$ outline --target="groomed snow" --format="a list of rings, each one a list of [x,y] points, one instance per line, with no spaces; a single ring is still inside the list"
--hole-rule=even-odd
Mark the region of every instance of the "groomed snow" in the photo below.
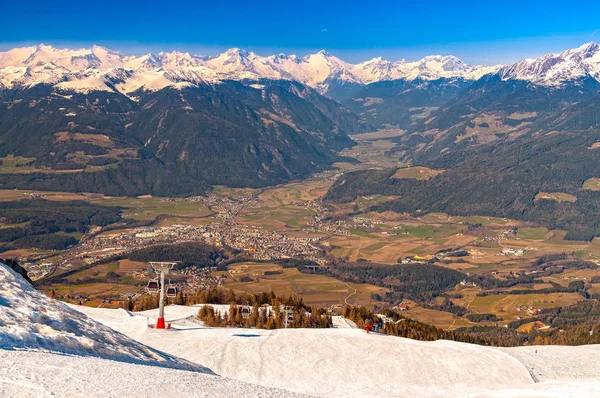
[[[600,382],[597,378],[592,380],[578,381],[566,380],[568,381],[558,380],[538,383],[523,387],[516,388],[510,387],[477,395],[474,396],[477,398],[537,398],[592,398],[600,396]]]
[[[421,397],[475,394],[510,386],[526,386],[533,383],[528,371],[514,358],[500,351],[484,347],[447,341],[425,342],[382,335],[366,334],[364,330],[348,328],[269,330],[217,328],[206,328],[192,320],[199,307],[167,306],[166,319],[175,329],[163,331],[140,327],[146,322],[155,323],[156,309],[131,317],[115,310],[78,307],[81,311],[143,343],[193,362],[205,364],[219,375],[265,386],[274,387],[317,396],[353,396],[376,395],[388,397],[416,396]]]
[[[478,397],[538,396],[543,397],[600,396],[600,362],[596,360],[600,346],[564,347],[548,346],[499,349],[447,341],[425,342],[388,336],[366,334],[363,330],[353,329],[352,323],[340,317],[334,319],[335,329],[295,329],[271,331],[250,329],[205,328],[194,317],[200,307],[168,306],[166,310],[166,321],[172,323],[174,330],[158,331],[142,325],[156,323],[157,310],[144,311],[127,318],[116,310],[76,307],[81,311],[143,343],[190,361],[204,364],[220,375],[261,385],[285,389],[316,396],[359,396],[370,395],[390,397],[400,396],[429,397],[471,396]],[[530,351],[534,354],[535,366],[533,370],[537,383],[531,378]],[[216,310],[227,311],[228,305],[217,305]]]
[[[91,357],[76,357],[38,352],[8,351],[0,350],[0,396],[5,397],[167,397],[223,397],[227,398],[248,397],[301,397],[301,395],[282,390],[271,389],[207,374],[189,371],[134,364]]]
[[[525,347],[503,348],[501,350],[518,359],[531,373],[536,381],[567,380],[579,380],[596,379],[600,381],[600,345],[585,345],[583,346],[531,346]]]
[[[210,369],[155,350],[89,318],[65,304],[50,298],[35,289],[5,264],[0,263],[0,397],[48,397],[52,396],[71,397],[128,397],[147,396],[174,397],[174,391],[184,396],[221,397],[295,397],[300,395],[289,392],[257,386],[216,376]],[[128,326],[146,329],[146,318],[132,315],[122,310],[114,310],[106,316],[116,319],[121,317],[132,318]]]
[[[337,328],[272,330],[208,328],[194,318],[200,307],[166,306],[166,320],[173,325],[171,330],[157,330],[148,326],[156,322],[157,309],[134,314],[123,310],[102,309],[65,305],[35,290],[4,265],[0,263],[0,396],[182,396],[265,396],[291,396],[295,393],[316,396],[449,397],[600,397],[600,346],[563,347],[545,346],[499,349],[447,341],[425,342],[389,336],[366,333],[339,316],[333,320]],[[217,306],[221,312],[229,307]]]

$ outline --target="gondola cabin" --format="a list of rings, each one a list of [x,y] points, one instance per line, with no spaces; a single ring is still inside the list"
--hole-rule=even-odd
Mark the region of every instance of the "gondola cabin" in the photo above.
[[[178,290],[177,287],[173,286],[174,285],[169,285],[167,288],[166,292],[166,296],[170,298],[174,298],[177,297]]]
[[[159,292],[160,288],[160,283],[157,279],[153,279],[148,282],[147,287],[148,292],[152,293],[156,293]]]

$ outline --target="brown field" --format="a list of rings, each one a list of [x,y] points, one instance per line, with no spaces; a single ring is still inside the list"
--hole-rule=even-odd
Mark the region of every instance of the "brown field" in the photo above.
[[[272,208],[277,208],[283,205],[289,205],[301,201],[309,201],[319,199],[326,193],[330,186],[331,182],[319,180],[306,180],[308,181],[296,182],[279,186],[266,190],[259,195],[259,198],[265,207]]]
[[[587,291],[591,294],[600,294],[600,284],[593,284],[592,287]]]
[[[125,272],[129,272],[149,267],[147,263],[143,262],[132,261],[128,259],[124,259],[126,260],[119,260],[118,263],[118,271]]]
[[[380,139],[376,140],[368,140],[358,141],[358,145],[352,148],[343,150],[340,155],[352,157],[360,160],[361,164],[357,165],[349,165],[351,169],[379,167],[398,167],[408,165],[398,161],[398,159],[389,155],[389,151],[395,148],[395,143],[386,139]],[[338,167],[338,164],[333,165]]]
[[[469,263],[452,263],[448,264],[438,264],[443,267],[461,271],[463,270],[467,270],[475,268],[477,268],[477,266]]]
[[[476,137],[479,144],[485,144],[494,141],[498,138],[497,133],[506,134],[523,127],[531,122],[523,122],[514,127],[503,123],[503,115],[495,114],[483,114],[473,119],[475,125],[474,127],[466,126],[465,134],[457,137],[456,142],[458,142],[471,137]],[[510,117],[511,119],[522,120],[533,116],[531,113],[514,113]]]
[[[98,283],[90,283],[92,284],[69,285],[54,285],[53,288],[58,296],[75,295],[86,297],[93,299],[99,296],[117,296],[125,292],[136,293],[141,289],[135,286],[122,284]]]
[[[208,224],[216,221],[216,218],[210,217],[208,216],[199,218],[197,217],[183,217],[169,216],[161,218],[157,225],[162,227],[165,226],[169,226],[175,224],[200,226]]]
[[[552,193],[544,192],[540,192],[536,195],[535,200],[539,200],[544,199],[549,200],[553,200],[560,203],[561,202],[571,202],[571,203],[575,202],[577,198],[573,195],[561,192],[550,192]]]
[[[278,208],[272,207],[246,209],[241,216],[237,217],[236,221],[250,226],[261,227],[271,231],[284,231],[290,229],[295,230],[308,225],[309,221],[316,213],[314,210],[306,209],[305,207],[289,205],[283,205]]]
[[[537,116],[537,113],[535,112],[515,112],[509,115],[508,114],[508,118],[519,120],[530,118]]]
[[[534,321],[536,322],[530,322],[522,325],[516,329],[517,332],[528,333],[535,329],[537,329],[542,328],[548,326],[543,323],[538,321]]]
[[[600,142],[595,142],[589,147],[587,148],[589,149],[595,149],[600,148]]]
[[[439,328],[446,329],[450,328],[454,324],[455,318],[453,314],[446,312],[418,307],[414,307],[406,311],[402,312],[402,314],[410,318],[418,320],[426,323],[431,324]]]
[[[43,251],[36,249],[33,248],[29,249],[18,249],[10,250],[0,253],[0,258],[18,258],[31,256],[35,255],[39,255],[45,253],[51,253],[51,251]]]
[[[439,174],[443,173],[445,170],[436,170],[425,167],[418,166],[416,167],[410,167],[398,169],[392,178],[401,179],[408,179],[427,180],[434,177]]]
[[[259,263],[245,263],[235,265],[230,267],[230,277],[228,277],[224,287],[252,294],[273,291],[278,295],[288,295],[292,294],[301,296],[307,304],[319,306],[327,306],[335,304],[357,304],[371,307],[374,303],[370,296],[374,293],[382,294],[387,290],[370,284],[358,284],[346,283],[327,276],[301,273],[295,269],[282,269],[280,265]],[[251,282],[236,282],[232,281],[246,274],[255,280]],[[283,270],[282,274],[264,276],[264,271]]]
[[[389,129],[385,130],[380,130],[373,132],[357,134],[352,135],[352,138],[356,141],[365,141],[374,140],[387,139],[402,136],[405,132],[404,130],[396,129]]]
[[[89,198],[85,194],[81,194],[64,192],[42,191],[9,190],[0,190],[0,201],[12,201],[31,198],[31,193],[35,193],[41,195],[48,200],[62,201],[79,200],[86,200]]]
[[[584,280],[587,284],[595,276],[600,276],[600,267],[596,269],[567,270],[559,274],[557,274],[542,278],[544,281],[556,283],[562,286],[568,286],[569,283],[579,280]]]
[[[583,183],[582,188],[582,189],[587,190],[591,190],[596,191],[600,190],[600,178],[590,178]]]
[[[514,306],[529,306],[539,308],[547,308],[560,307],[574,304],[585,299],[581,295],[574,293],[551,293],[549,294],[535,294],[513,295],[502,295],[478,296],[473,299],[469,308],[472,312],[481,313],[492,313],[506,320],[518,316],[516,315],[527,316],[526,312],[516,310]]]

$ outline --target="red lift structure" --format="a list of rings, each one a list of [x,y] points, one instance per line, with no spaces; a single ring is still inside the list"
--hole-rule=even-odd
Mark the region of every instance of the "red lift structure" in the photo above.
[[[159,315],[157,320],[156,329],[165,329],[164,308],[165,286],[165,274],[169,272],[177,262],[150,262],[151,267],[158,273],[160,274],[160,278],[159,287],[160,291],[159,306]]]

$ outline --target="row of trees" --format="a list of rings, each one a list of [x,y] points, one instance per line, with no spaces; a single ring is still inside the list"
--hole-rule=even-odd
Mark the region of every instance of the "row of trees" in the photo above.
[[[202,306],[198,313],[197,318],[204,322],[206,326],[215,327],[237,327],[244,328],[277,329],[285,327],[287,318],[287,326],[290,328],[328,328],[332,327],[332,322],[331,317],[325,310],[313,308],[309,311],[302,307],[298,312],[294,311],[290,313],[283,311],[281,306],[260,306],[256,304],[252,306],[241,306],[234,303],[231,303],[227,312],[221,313],[213,307],[209,305]]]
[[[302,328],[327,328],[332,326],[331,318],[326,309],[306,305],[301,297],[291,295],[287,296],[276,296],[273,291],[256,294],[236,294],[233,290],[216,287],[188,294],[180,291],[175,298],[165,298],[165,304],[189,305],[200,304],[229,304],[229,311],[222,314],[209,305],[202,306],[198,313],[198,319],[202,320],[207,326],[216,327],[236,327],[272,329],[285,327],[285,315],[281,308],[285,306],[291,309],[287,327]],[[145,295],[136,301],[130,297],[123,303],[123,307],[130,311],[143,311],[158,308],[159,304],[159,295]]]
[[[345,306],[343,312],[344,317],[353,321],[359,327],[363,328],[370,325],[374,326],[381,333],[396,336],[425,341],[432,341],[441,339],[471,343],[485,345],[490,345],[486,340],[468,335],[469,334],[442,330],[432,325],[426,324],[412,319],[406,318],[394,311],[387,309],[382,310],[381,312],[385,319],[377,315],[371,311],[363,307],[355,307]]]

